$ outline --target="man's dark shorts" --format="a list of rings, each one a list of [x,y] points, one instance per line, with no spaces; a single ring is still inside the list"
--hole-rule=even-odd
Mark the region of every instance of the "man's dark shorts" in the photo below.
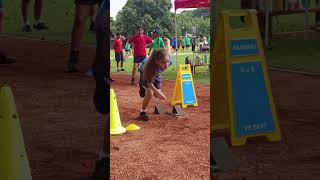
[[[145,88],[149,88],[148,85],[147,81],[146,80],[142,80],[142,74],[144,73],[140,72],[140,76],[139,85],[140,88],[139,93],[140,97],[144,97],[145,95]],[[155,80],[155,82],[153,82],[153,86],[154,85],[156,89],[161,89],[161,84],[162,78],[161,80],[160,74],[157,74]]]
[[[124,60],[123,56],[123,52],[116,52],[115,54],[115,58],[117,62],[122,61]]]
[[[155,82],[153,82],[153,84],[157,89],[161,89],[161,84],[162,80],[160,76],[160,73],[157,73],[155,78]],[[150,88],[148,86],[148,84],[146,80],[142,80],[142,76],[143,74],[141,71],[140,74],[139,86],[142,86],[146,88]]]
[[[146,57],[147,56],[134,56],[134,63],[141,63]]]
[[[98,3],[98,0],[75,0],[75,4],[78,5],[94,5]]]

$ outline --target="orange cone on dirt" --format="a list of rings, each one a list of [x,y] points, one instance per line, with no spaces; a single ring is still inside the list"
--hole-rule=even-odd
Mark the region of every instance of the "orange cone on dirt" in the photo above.
[[[115,94],[113,89],[110,89],[110,134],[112,135],[117,134],[121,134],[126,132],[126,128],[123,127],[121,123],[120,116],[118,109],[116,98]]]

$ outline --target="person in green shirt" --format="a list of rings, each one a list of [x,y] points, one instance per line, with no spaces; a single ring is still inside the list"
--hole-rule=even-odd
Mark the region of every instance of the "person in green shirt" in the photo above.
[[[164,48],[164,42],[158,31],[159,30],[154,30],[153,33],[154,36],[153,43],[149,49],[149,51],[148,55],[150,55],[153,49],[154,50]]]
[[[191,44],[190,38],[191,37],[187,36],[185,38],[185,42],[187,53],[189,50],[189,48]]]
[[[128,42],[128,41],[130,37],[128,38],[127,38],[125,46],[125,59],[127,59],[131,53],[131,46]]]

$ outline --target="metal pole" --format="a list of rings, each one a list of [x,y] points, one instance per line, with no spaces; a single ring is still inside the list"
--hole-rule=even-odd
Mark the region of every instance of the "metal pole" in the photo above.
[[[265,0],[265,7],[266,5],[265,12],[265,46],[268,47],[269,47],[269,7],[270,9],[269,5],[271,5],[267,2],[271,2],[269,0]]]
[[[308,15],[309,7],[308,0],[305,0],[304,4],[305,8],[305,14],[304,12],[305,16],[305,40],[309,39],[308,38],[308,32],[309,26]]]
[[[177,32],[177,25],[176,20],[177,22],[176,8],[175,10],[175,39],[176,43],[175,41],[176,45],[175,51],[176,55],[176,72],[178,72],[178,60],[177,53],[176,49],[178,45]]]

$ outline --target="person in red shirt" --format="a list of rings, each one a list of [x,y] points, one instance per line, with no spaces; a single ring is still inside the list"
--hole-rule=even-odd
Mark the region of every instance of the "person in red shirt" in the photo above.
[[[132,74],[132,84],[136,83],[135,82],[135,78],[137,69],[138,69],[139,65],[146,57],[146,46],[153,43],[153,40],[149,37],[143,34],[144,32],[143,27],[139,26],[136,29],[136,34],[133,36],[128,40],[129,44],[131,44],[133,48],[134,64]]]
[[[117,64],[117,69],[118,73],[120,71],[119,66],[120,61],[121,63],[121,71],[124,71],[123,64],[124,58],[123,53],[122,42],[122,38],[121,33],[117,33],[113,43],[115,53],[115,57]]]

